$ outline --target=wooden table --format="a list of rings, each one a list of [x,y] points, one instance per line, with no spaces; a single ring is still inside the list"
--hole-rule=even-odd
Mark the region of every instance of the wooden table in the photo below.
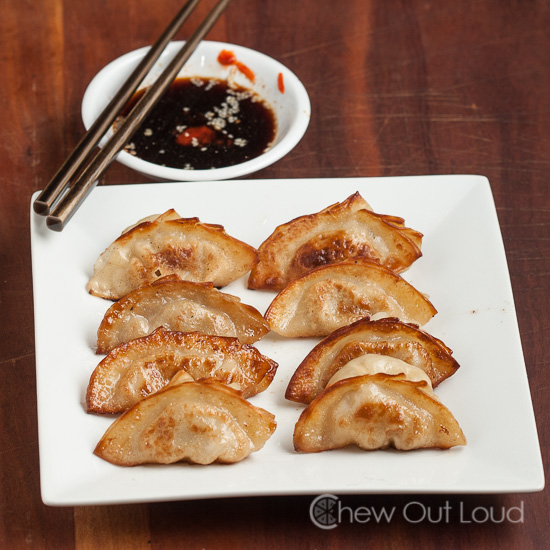
[[[491,182],[505,244],[544,462],[548,468],[550,406],[546,348],[550,343],[550,193],[548,186],[550,138],[550,4],[546,1],[480,0],[476,2],[347,0],[343,1],[235,0],[208,38],[238,43],[259,50],[283,62],[301,78],[310,95],[313,109],[311,124],[302,142],[285,158],[252,178],[387,176],[459,173],[484,174]],[[434,508],[444,506],[524,507],[524,521],[465,525],[452,516],[449,521],[410,523],[399,518],[390,523],[342,525],[329,532],[314,527],[308,515],[312,497],[246,498],[99,507],[56,508],[44,506],[40,498],[29,226],[29,207],[32,191],[41,190],[81,136],[80,102],[87,83],[101,67],[119,55],[152,42],[176,12],[181,2],[50,0],[1,1],[0,34],[3,41],[0,59],[2,120],[0,170],[0,300],[2,324],[0,343],[0,548],[90,549],[249,548],[490,548],[539,549],[548,546],[549,492],[505,495],[368,496],[369,505],[402,507],[412,500]],[[149,181],[119,165],[113,165],[101,184]],[[186,37],[213,2],[206,0],[180,35]],[[363,505],[366,496],[344,497],[348,506]]]

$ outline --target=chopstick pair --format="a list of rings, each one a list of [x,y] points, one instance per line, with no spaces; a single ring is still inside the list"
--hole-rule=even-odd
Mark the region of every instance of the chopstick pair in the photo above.
[[[104,146],[99,151],[93,159],[89,160],[90,155],[101,139],[109,129],[137,88],[168,44],[196,6],[200,0],[189,0],[183,7],[120,89],[80,141],[72,153],[33,203],[34,211],[39,214],[47,216],[46,223],[47,227],[55,231],[61,231],[91,191],[119,151],[124,147],[131,136],[173,81],[200,42],[217,21],[231,0],[219,0],[161,74],[146,91]]]

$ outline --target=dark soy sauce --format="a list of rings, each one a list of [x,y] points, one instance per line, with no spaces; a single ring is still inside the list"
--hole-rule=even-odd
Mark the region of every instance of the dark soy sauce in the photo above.
[[[276,135],[276,121],[273,111],[256,93],[241,87],[231,85],[221,79],[195,78],[177,78],[133,135],[125,149],[129,153],[154,164],[181,169],[205,170],[236,165],[259,156],[270,147]],[[140,89],[132,98],[121,115],[126,116],[145,91]]]

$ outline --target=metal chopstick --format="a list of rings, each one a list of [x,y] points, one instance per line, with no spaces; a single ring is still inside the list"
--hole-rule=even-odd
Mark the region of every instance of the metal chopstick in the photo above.
[[[46,222],[50,229],[61,231],[65,225],[95,185],[97,181],[140,124],[176,77],[181,68],[189,58],[200,42],[209,31],[229,4],[230,0],[220,0],[206,17],[165,70],[145,93],[111,138],[74,181],[68,190],[51,209]],[[185,6],[184,10],[189,13],[194,7],[198,0],[193,0]]]
[[[100,141],[150,70],[168,44],[187,19],[200,0],[188,0],[161,35],[142,60],[123,84],[119,90],[104,109],[100,115],[81,139],[73,151],[35,200],[33,206],[36,213],[43,215],[48,215],[52,206],[68,185],[71,179]]]

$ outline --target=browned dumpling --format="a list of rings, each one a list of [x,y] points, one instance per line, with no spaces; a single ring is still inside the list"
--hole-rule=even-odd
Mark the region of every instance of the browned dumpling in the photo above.
[[[222,226],[202,223],[196,218],[182,218],[172,209],[161,215],[146,218],[129,228],[100,255],[94,266],[94,273],[87,285],[88,291],[95,296],[115,300],[124,296],[133,290],[167,275],[176,274],[182,279],[197,282],[212,282],[215,287],[222,287],[246,274],[258,261],[258,253],[253,247],[228,235]]]
[[[447,449],[467,442],[458,423],[450,411],[436,398],[426,382],[415,382],[398,375],[376,374],[344,379],[326,388],[302,413],[295,427],[294,436],[294,448],[300,452],[316,452],[356,445],[365,450],[384,449],[391,446],[399,450],[409,450],[423,448],[436,448]]]
[[[366,260],[351,260],[317,268],[293,281],[275,297],[266,312],[265,317],[273,331],[283,336],[294,337],[326,336],[335,330],[365,317],[396,317],[404,321],[424,325],[435,315],[436,311],[432,304],[419,291],[398,275],[374,262]]]
[[[376,354],[394,357],[422,369],[429,377],[433,387],[455,373],[460,366],[452,356],[452,351],[440,340],[420,329],[415,325],[404,323],[394,318],[386,318],[373,321],[365,318],[332,333],[315,346],[298,367],[290,381],[286,391],[286,399],[308,404],[322,391],[333,376],[350,361],[365,354]]]
[[[115,303],[107,310],[98,330],[97,353],[106,353],[120,344],[151,333],[155,329],[162,326],[169,330],[185,332],[199,332],[220,336],[236,337],[243,343],[253,343],[263,337],[269,330],[269,326],[258,311],[250,305],[244,304],[236,297],[213,288],[212,283],[196,283],[179,280],[175,277],[167,277],[133,291]]]
[[[252,269],[247,286],[252,289],[268,289],[280,291],[295,278],[317,267],[338,262],[352,258],[364,258],[375,261],[397,273],[403,271],[422,255],[420,250],[422,234],[403,225],[404,219],[374,213],[358,192],[342,202],[331,206],[315,214],[302,216],[278,227],[259,247],[260,262]]]
[[[93,452],[98,456],[114,465],[129,466],[148,463],[169,464],[182,461],[200,464],[209,464],[213,462],[230,463],[241,461],[252,453],[261,449],[277,427],[274,416],[267,411],[251,404],[242,397],[239,392],[213,379],[194,382],[185,382],[169,386],[140,401],[116,420],[108,429]]]
[[[205,378],[212,378],[240,390],[245,398],[250,397],[265,390],[272,381],[278,364],[260,353],[257,349],[234,338],[214,336],[195,332],[189,333],[169,331],[161,327],[149,335],[117,346],[101,361],[92,374],[88,385],[86,399],[88,412],[105,413],[119,413],[125,411],[143,398],[165,387],[178,372],[186,372],[194,380]]]

